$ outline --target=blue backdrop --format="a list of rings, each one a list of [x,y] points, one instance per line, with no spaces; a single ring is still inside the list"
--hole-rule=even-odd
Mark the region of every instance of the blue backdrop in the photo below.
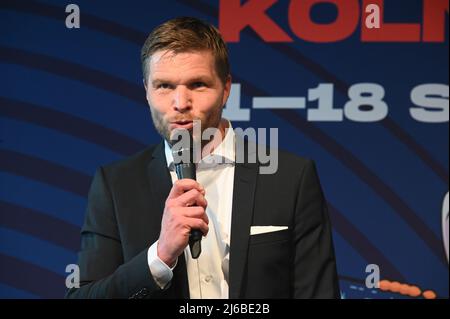
[[[225,112],[235,127],[274,127],[279,129],[279,147],[315,160],[330,210],[342,293],[343,298],[408,298],[400,293],[368,289],[365,285],[367,264],[378,264],[381,278],[434,291],[438,297],[449,298],[449,268],[443,238],[448,225],[448,204],[444,207],[444,197],[448,194],[449,118],[448,86],[449,80],[448,1],[430,0],[390,0],[382,1],[337,1],[337,5],[350,5],[343,10],[326,0],[306,11],[305,5],[313,1],[211,1],[199,0],[143,1],[78,0],[72,1],[14,1],[0,0],[0,298],[34,298],[63,297],[65,290],[66,265],[76,262],[89,185],[97,166],[126,157],[160,140],[152,125],[142,83],[140,49],[148,33],[157,25],[176,16],[195,16],[219,26],[229,45],[233,80],[232,96]],[[379,29],[367,29],[365,8],[368,4],[378,4],[385,24]],[[65,7],[71,3],[77,4],[80,11],[80,28],[67,28]],[[302,28],[308,21],[317,27],[316,31]]]

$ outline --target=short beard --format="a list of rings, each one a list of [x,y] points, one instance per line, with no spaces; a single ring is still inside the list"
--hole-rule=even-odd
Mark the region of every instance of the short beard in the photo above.
[[[168,126],[159,112],[150,107],[150,111],[153,123],[156,130],[162,138],[166,140],[168,142],[170,142],[170,132]]]

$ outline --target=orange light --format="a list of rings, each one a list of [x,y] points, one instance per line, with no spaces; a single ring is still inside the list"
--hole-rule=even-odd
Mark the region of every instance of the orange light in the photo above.
[[[436,298],[436,294],[432,291],[430,290],[426,290],[428,291],[423,292],[423,297],[426,299],[434,299]]]
[[[421,292],[421,290],[416,286],[410,286],[409,292],[409,296],[416,297],[420,296]]]

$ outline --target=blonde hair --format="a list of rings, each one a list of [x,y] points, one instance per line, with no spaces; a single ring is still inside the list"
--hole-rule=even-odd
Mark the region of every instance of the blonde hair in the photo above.
[[[216,72],[223,83],[225,83],[230,72],[227,47],[218,30],[213,26],[198,19],[190,17],[179,17],[170,20],[158,26],[148,36],[141,50],[141,59],[144,81],[146,82],[148,78],[148,61],[155,52],[162,50],[166,50],[174,52],[175,54],[184,52],[209,50],[212,53],[215,59]]]

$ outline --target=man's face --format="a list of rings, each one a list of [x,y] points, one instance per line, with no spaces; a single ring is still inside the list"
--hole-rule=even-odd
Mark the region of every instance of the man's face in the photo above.
[[[149,62],[149,76],[146,82],[146,94],[155,127],[159,134],[167,140],[170,140],[170,134],[173,129],[180,128],[192,129],[194,120],[201,120],[202,131],[207,128],[212,127],[218,128],[221,118],[222,108],[229,96],[231,85],[231,78],[227,79],[224,85],[216,73],[214,57],[210,51],[201,51],[187,52],[175,54],[170,51],[165,50],[154,53]]]

